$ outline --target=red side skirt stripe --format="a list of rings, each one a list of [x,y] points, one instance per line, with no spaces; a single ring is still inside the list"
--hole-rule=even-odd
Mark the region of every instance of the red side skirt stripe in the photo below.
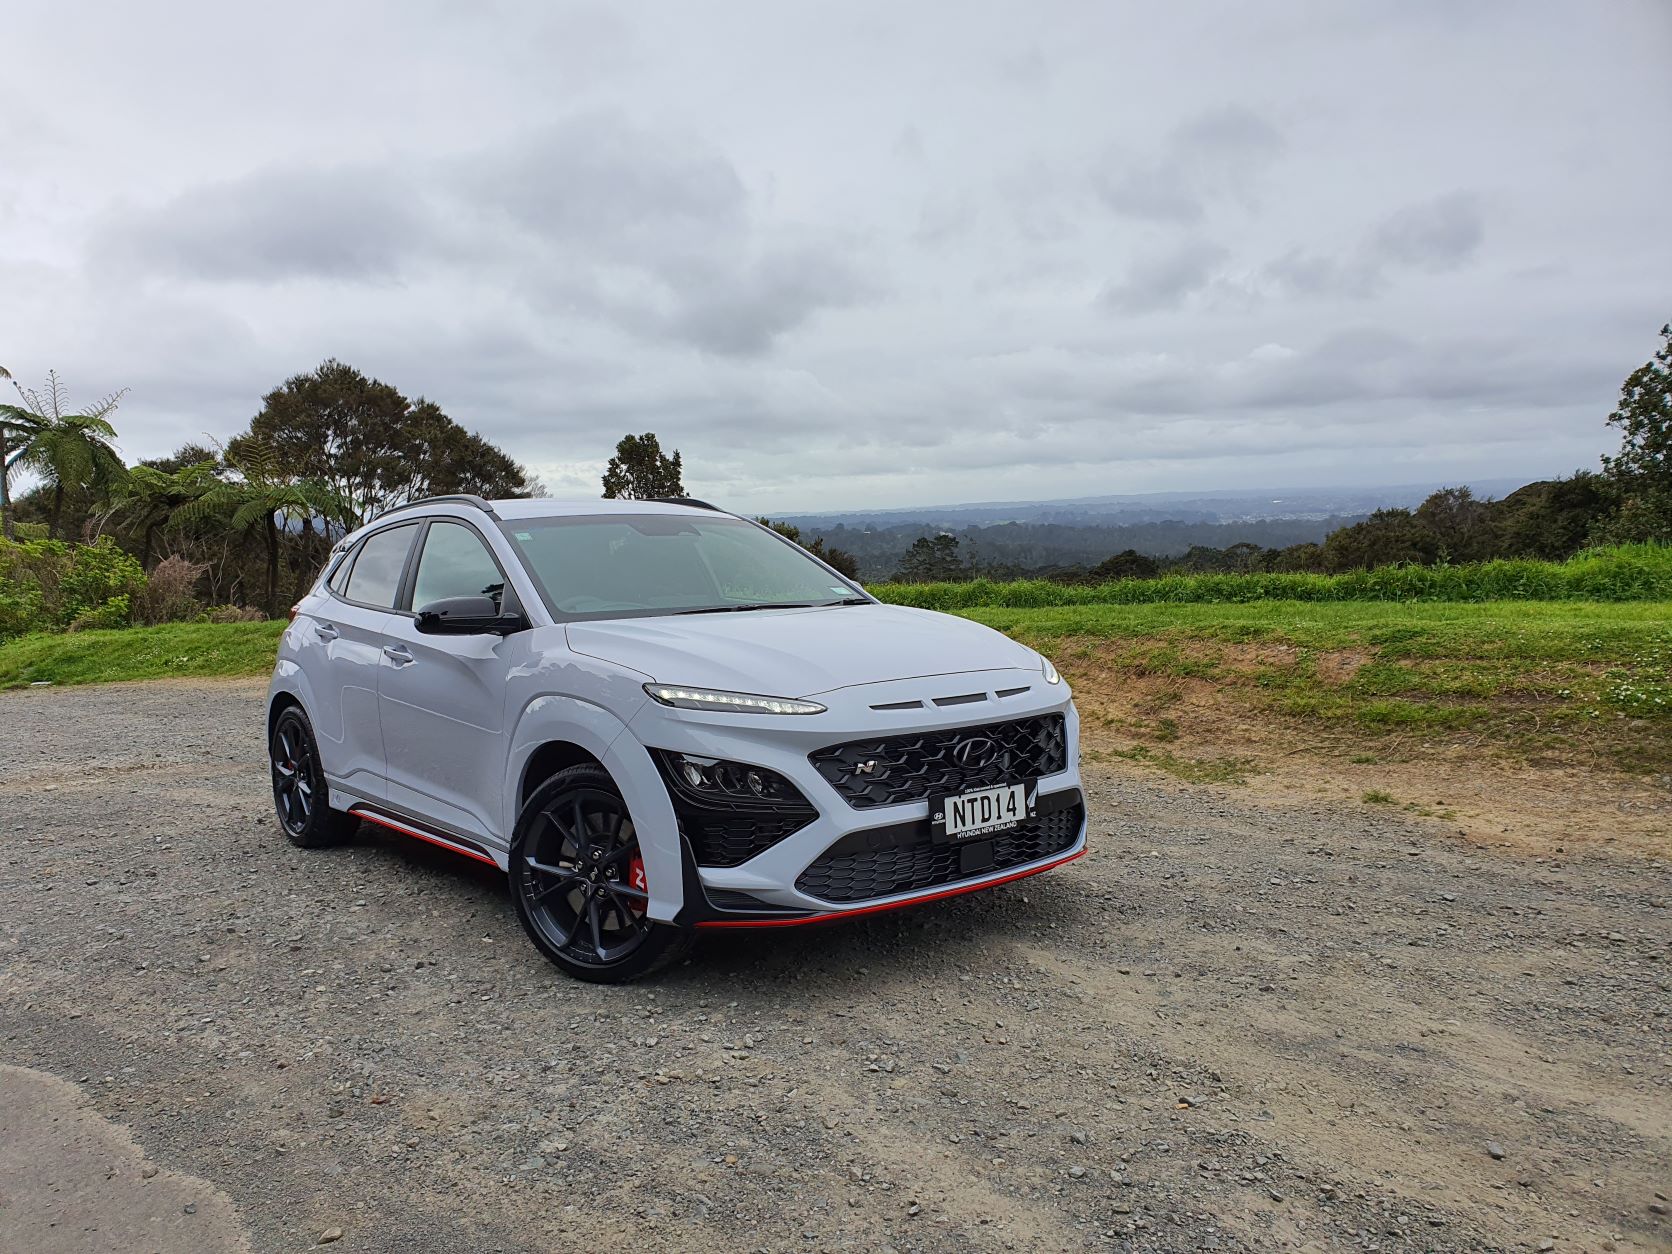
[[[497,868],[499,866],[485,853],[451,841],[439,835],[423,831],[382,815],[354,806],[348,812],[358,818]]]

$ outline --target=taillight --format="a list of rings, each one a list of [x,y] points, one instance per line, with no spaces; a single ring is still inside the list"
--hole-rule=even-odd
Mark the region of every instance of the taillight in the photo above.
[[[290,607],[287,621],[293,623],[298,613],[299,608],[299,603]]]

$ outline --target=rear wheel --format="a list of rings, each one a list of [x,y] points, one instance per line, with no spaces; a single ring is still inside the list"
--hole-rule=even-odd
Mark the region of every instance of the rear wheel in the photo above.
[[[592,765],[579,765],[558,772],[533,794],[520,814],[510,850],[510,874],[518,916],[533,942],[552,962],[577,979],[613,984],[639,978],[674,962],[690,948],[691,930],[647,918],[649,896],[637,833],[625,803],[607,771]]]
[[[290,842],[302,847],[318,847],[340,843],[351,836],[358,825],[357,821],[330,806],[328,789],[316,741],[306,715],[299,706],[289,706],[277,718],[270,741],[270,761],[275,808],[279,824]]]

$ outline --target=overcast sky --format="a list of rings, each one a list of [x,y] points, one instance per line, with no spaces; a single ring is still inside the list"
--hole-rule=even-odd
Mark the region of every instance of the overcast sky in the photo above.
[[[442,408],[531,466],[557,495],[596,495],[601,466],[622,432],[652,430],[685,453],[687,489],[736,508],[775,511],[1209,488],[1418,482],[1570,472],[1618,443],[1602,426],[1624,374],[1648,358],[1672,309],[1671,6],[1661,1],[1345,4],[897,3],[557,3],[21,4],[8,4],[0,104],[0,362],[28,383],[57,367],[79,400],[131,387],[117,421],[130,460],[243,427],[271,387],[333,355]]]

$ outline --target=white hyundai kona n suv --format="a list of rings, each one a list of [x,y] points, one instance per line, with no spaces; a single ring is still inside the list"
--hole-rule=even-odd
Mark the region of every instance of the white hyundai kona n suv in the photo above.
[[[880,603],[817,558],[769,529],[694,500],[565,502],[443,496],[393,510],[343,539],[282,637],[267,704],[272,783],[279,820],[290,841],[309,848],[344,840],[365,820],[507,871],[515,907],[532,941],[565,972],[593,982],[630,980],[674,961],[700,928],[774,928],[829,921],[989,887],[1055,867],[1083,854],[1086,822],[1077,765],[1078,718],[1067,687],[1048,660],[1004,635],[961,618]]]

